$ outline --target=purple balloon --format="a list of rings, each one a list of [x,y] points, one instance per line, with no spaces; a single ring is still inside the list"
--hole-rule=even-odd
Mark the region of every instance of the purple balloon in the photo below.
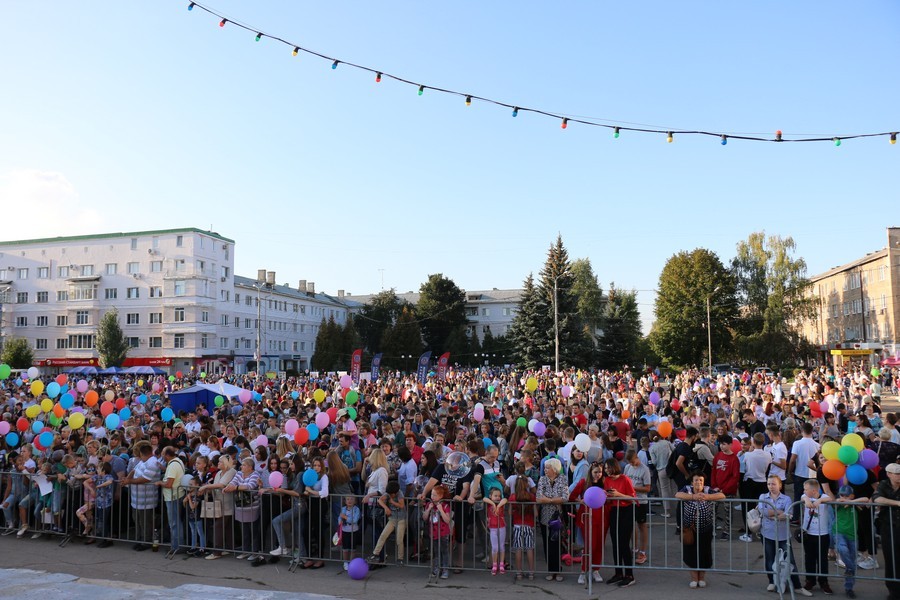
[[[716,384],[714,383],[710,383],[709,387],[711,391],[712,390],[716,390]]]
[[[858,462],[861,466],[868,470],[874,469],[879,463],[878,454],[874,451],[870,449],[864,449],[860,454]]]
[[[539,437],[543,436],[546,432],[546,426],[543,422],[539,421],[534,425],[534,433]]]
[[[660,404],[659,403],[661,398],[660,397],[659,393],[655,391],[654,391],[650,393],[649,398],[649,402],[654,405]]]
[[[592,509],[597,509],[602,507],[605,503],[607,499],[607,494],[603,488],[592,486],[584,493],[584,501],[587,506]]]
[[[369,566],[365,559],[361,558],[356,558],[349,562],[348,573],[351,579],[356,580],[363,580],[367,575],[369,570]]]

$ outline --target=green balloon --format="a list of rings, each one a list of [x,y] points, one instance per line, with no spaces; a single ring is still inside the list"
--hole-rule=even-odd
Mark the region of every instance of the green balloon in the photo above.
[[[61,419],[57,417],[56,416],[55,414],[51,414],[48,420],[51,425],[55,427],[59,425],[61,423]]]
[[[217,407],[221,407],[224,403],[224,397],[220,395],[216,395],[214,399],[215,404]]]
[[[517,426],[522,427],[527,427],[528,423],[527,419],[524,417],[519,417],[516,422]]]
[[[206,372],[201,372],[200,375],[201,378],[206,378]]]
[[[842,446],[838,453],[838,458],[843,464],[848,466],[855,464],[858,460],[859,456],[859,452],[855,448],[851,446]]]
[[[11,367],[7,364],[0,364],[0,380],[5,380],[10,377],[11,373]]]
[[[351,421],[352,419],[354,422],[357,417],[357,412],[355,408],[350,407],[348,408],[347,409],[347,414]]]
[[[353,390],[348,392],[346,396],[345,401],[348,406],[352,406],[354,404],[358,401],[359,395],[357,391]]]
[[[174,375],[170,375],[168,378],[169,382],[174,382],[176,378],[175,377]]]

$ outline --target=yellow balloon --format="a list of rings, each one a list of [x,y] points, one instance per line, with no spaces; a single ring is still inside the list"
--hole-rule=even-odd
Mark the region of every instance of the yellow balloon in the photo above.
[[[78,429],[82,427],[85,422],[85,416],[81,413],[72,413],[68,418],[68,422],[69,426],[73,429]]]
[[[137,384],[139,387],[143,387],[144,385],[144,381],[143,379],[139,379],[137,383]]]
[[[538,386],[538,380],[534,377],[529,377],[526,382],[526,388],[530,393],[536,390]]]
[[[37,380],[32,382],[30,387],[31,393],[35,396],[39,396],[44,390],[44,384],[41,380]],[[52,402],[51,407],[52,409]]]
[[[854,433],[843,436],[841,444],[843,446],[849,446],[855,449],[860,453],[864,448],[864,442],[861,436]]]
[[[115,392],[111,390],[107,390],[105,393],[105,398],[107,401],[111,401],[115,400]]]
[[[838,453],[841,447],[841,445],[834,441],[830,441],[825,443],[822,447],[822,454],[826,460],[838,460]]]
[[[41,405],[41,410],[46,413],[51,411],[53,407],[53,401],[48,398],[46,398],[41,401],[40,407]]]
[[[27,408],[25,412],[27,417],[33,419],[39,415],[41,411],[41,407],[36,404]]]
[[[323,389],[316,389],[313,395],[314,400],[318,403],[322,403],[325,400],[326,394]]]

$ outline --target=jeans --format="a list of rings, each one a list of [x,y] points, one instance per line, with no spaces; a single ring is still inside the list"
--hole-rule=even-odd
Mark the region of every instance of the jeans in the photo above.
[[[178,551],[182,537],[181,530],[181,510],[182,504],[180,500],[166,500],[165,504],[170,533],[170,537],[171,551]]]
[[[791,580],[795,589],[801,587],[795,560],[791,546],[788,540],[780,540],[778,541],[764,537],[763,539],[764,549],[764,565],[767,571],[767,577],[770,584],[774,583],[773,574],[773,566],[778,548],[784,550],[789,555],[792,572]]]
[[[302,519],[308,514],[305,510],[301,511],[299,506],[295,506],[290,509],[280,514],[272,520],[272,525],[276,538],[278,546],[283,549],[294,549],[299,550],[299,557],[308,557],[307,549],[304,538],[301,534]],[[285,540],[285,526],[289,526],[292,531],[292,541],[289,545]]]
[[[432,574],[438,574],[438,569],[445,570],[449,569],[450,561],[450,536],[436,538],[432,540]]]
[[[153,528],[153,520],[155,507],[146,509],[133,509],[132,512],[136,530],[135,535],[135,541],[139,543],[142,542],[149,542],[152,540]]]
[[[95,510],[95,529],[94,533],[95,537],[102,538],[110,537],[111,533],[110,527],[111,507],[100,508],[98,505]]]
[[[845,581],[844,586],[846,590],[852,590],[855,582],[855,577],[857,566],[857,545],[856,540],[839,533],[835,535],[835,548],[845,565],[845,572],[844,570]]]
[[[188,529],[191,535],[191,539],[190,543],[192,548],[202,550],[206,550],[206,534],[203,519],[188,519]]]
[[[7,506],[3,510],[6,527],[12,528],[14,525],[16,517],[16,509],[19,505],[21,498],[16,497],[14,494],[10,494],[4,501]]]

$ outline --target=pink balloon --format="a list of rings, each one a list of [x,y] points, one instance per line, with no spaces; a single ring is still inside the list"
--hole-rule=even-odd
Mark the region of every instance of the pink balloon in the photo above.
[[[343,375],[340,379],[340,383],[342,388],[347,389],[351,387],[352,383],[352,379],[350,375]]]
[[[295,432],[299,427],[299,423],[294,419],[289,419],[285,424],[285,431],[288,435],[293,436]]]
[[[5,436],[10,430],[10,426],[9,422],[5,421],[0,421],[0,436]]]
[[[249,402],[252,397],[252,392],[248,389],[242,389],[239,395],[239,401],[243,404]]]
[[[255,441],[257,446],[267,446],[268,444],[268,439],[265,435],[261,435],[257,437]]]
[[[484,419],[485,415],[483,410],[477,409],[473,412],[473,417],[476,422],[480,422]]]
[[[316,415],[315,422],[321,431],[326,428],[330,423],[330,419],[329,415],[325,412],[321,412]]]
[[[84,394],[88,389],[88,383],[87,381],[82,379],[77,382],[76,386],[76,390],[80,393]]]
[[[277,471],[275,471],[269,474],[269,484],[271,488],[279,488],[283,485],[284,478],[283,474]]]

